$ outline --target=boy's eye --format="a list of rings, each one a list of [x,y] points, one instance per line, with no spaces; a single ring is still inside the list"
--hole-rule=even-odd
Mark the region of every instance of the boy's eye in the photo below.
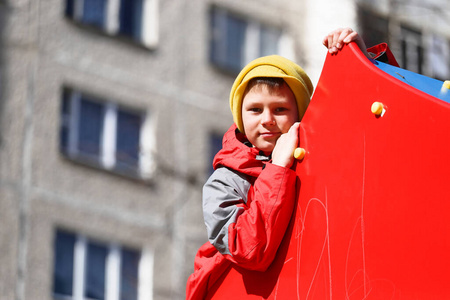
[[[259,108],[254,107],[249,109],[251,112],[261,112],[261,109]]]
[[[278,107],[278,109],[277,107],[275,111],[278,112],[284,112],[288,109],[284,107]]]

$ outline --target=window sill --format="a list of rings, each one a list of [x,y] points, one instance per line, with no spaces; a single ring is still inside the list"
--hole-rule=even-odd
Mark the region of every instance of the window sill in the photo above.
[[[97,161],[96,160],[80,156],[72,157],[64,152],[60,152],[62,158],[67,161],[75,165],[89,168],[98,171],[102,172],[109,175],[116,176],[135,182],[144,184],[150,186],[154,186],[154,171],[146,176],[142,176],[137,169],[126,168],[122,167],[114,167],[110,169],[106,168]]]
[[[73,26],[90,34],[98,35],[103,37],[108,38],[141,50],[148,52],[152,52],[156,50],[158,46],[158,42],[152,45],[147,45],[138,40],[134,39],[133,37],[118,33],[119,34],[111,34],[103,29],[96,26],[80,22],[72,19],[66,16],[65,20]]]

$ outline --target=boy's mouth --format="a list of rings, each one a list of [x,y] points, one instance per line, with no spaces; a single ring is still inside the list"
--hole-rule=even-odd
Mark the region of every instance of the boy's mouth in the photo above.
[[[261,135],[260,136],[264,138],[271,138],[278,137],[279,135],[279,133],[277,132],[263,132],[259,134]]]

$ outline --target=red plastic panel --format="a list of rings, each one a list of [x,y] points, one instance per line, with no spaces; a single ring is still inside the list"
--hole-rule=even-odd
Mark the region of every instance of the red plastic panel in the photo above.
[[[334,56],[328,56],[316,91],[301,125],[300,144],[307,152],[306,157],[295,166],[301,183],[298,187],[298,202],[290,225],[273,264],[266,272],[254,272],[235,267],[225,274],[208,294],[213,299],[450,299],[450,237],[450,104],[415,89],[381,71],[363,56],[355,45],[351,44]],[[371,111],[371,105],[375,100],[385,104],[385,113],[377,118]]]

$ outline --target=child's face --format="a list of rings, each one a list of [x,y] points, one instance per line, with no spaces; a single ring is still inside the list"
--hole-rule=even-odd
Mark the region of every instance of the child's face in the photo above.
[[[294,123],[298,121],[298,111],[295,97],[288,86],[285,83],[281,88],[270,91],[266,85],[257,85],[252,87],[243,98],[242,111],[242,115],[244,130],[247,138],[254,146],[268,155],[272,152],[278,139],[282,134],[287,132]]]

